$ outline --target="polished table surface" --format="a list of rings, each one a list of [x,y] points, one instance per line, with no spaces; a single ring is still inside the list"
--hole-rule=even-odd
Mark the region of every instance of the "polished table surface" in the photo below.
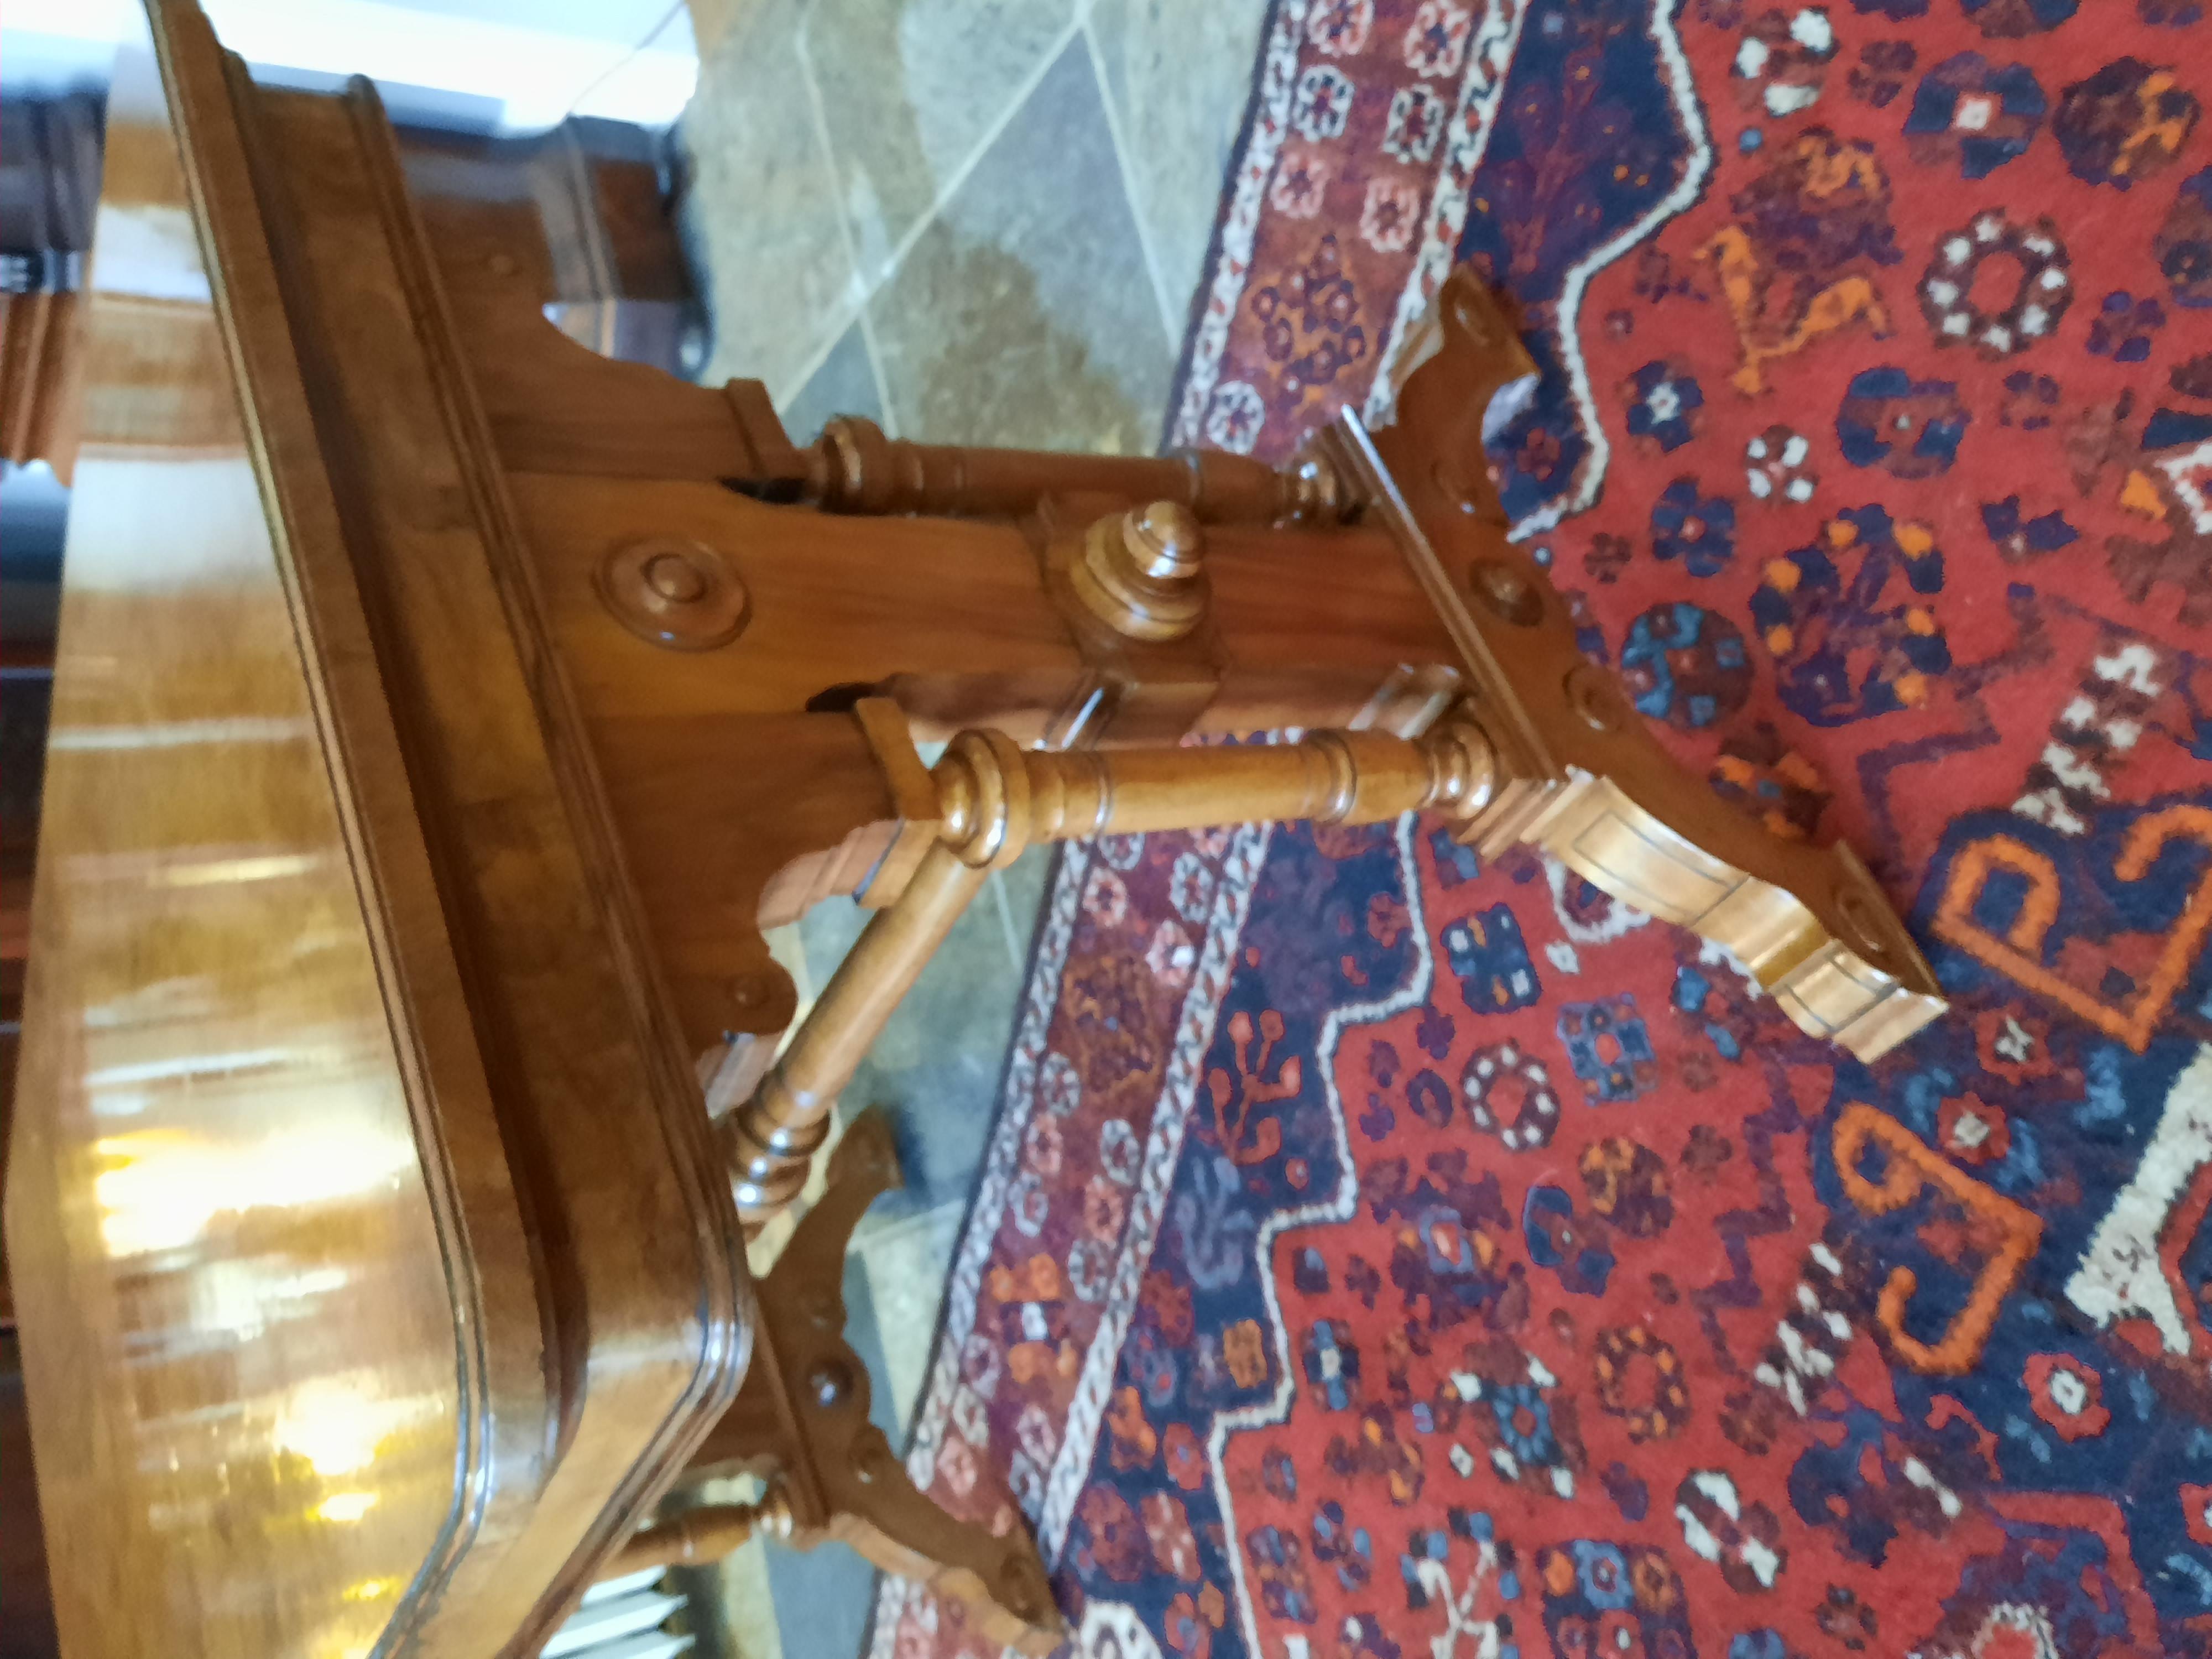
[[[58,1623],[69,1655],[488,1655],[533,1650],[656,1500],[733,1396],[749,1352],[750,1297],[737,1218],[681,1036],[665,1015],[549,655],[497,561],[511,544],[439,319],[408,301],[419,246],[390,131],[365,91],[350,100],[252,88],[187,0],[152,0],[119,48],[88,283],[82,433],[68,541],[5,1225]],[[307,222],[343,240],[331,259],[362,295],[337,314],[318,311],[298,262]]]
[[[344,763],[318,714],[193,229],[179,151],[151,56],[125,51],[108,109],[106,192],[99,209],[85,436],[69,538],[64,650],[57,662],[21,1110],[7,1217],[38,1422],[40,1486],[64,1629],[117,1652],[349,1655],[372,1647],[401,1596],[458,1528],[468,1496],[457,1487],[467,1310],[457,1305],[453,1217],[418,1140],[396,1018],[383,989],[346,815]]]

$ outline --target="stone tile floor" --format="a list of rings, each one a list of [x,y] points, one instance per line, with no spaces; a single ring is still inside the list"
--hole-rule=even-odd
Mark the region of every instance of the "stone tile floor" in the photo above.
[[[692,0],[703,60],[697,94],[679,132],[690,166],[682,223],[716,328],[703,380],[760,379],[801,441],[834,414],[866,415],[896,437],[1128,453],[1154,448],[1258,52],[1269,0]],[[1037,853],[993,879],[899,1012],[840,1109],[891,1109],[908,1187],[878,1203],[860,1233],[846,1285],[850,1334],[875,1374],[877,1419],[901,1444],[927,1362],[950,1259],[988,1130],[1049,860]],[[754,1544],[691,1587],[711,1615],[703,1645],[744,1659],[854,1659],[866,1637],[873,1573],[839,1546],[806,1554]],[[823,982],[860,930],[857,908],[843,901],[822,907],[773,943],[805,996]]]
[[[716,346],[702,380],[739,375],[763,380],[799,436],[828,413],[865,413],[908,438],[1138,452],[1152,448],[1256,59],[1265,0],[714,0],[698,30],[704,52],[698,94],[682,128],[693,172],[684,218],[716,323]]]

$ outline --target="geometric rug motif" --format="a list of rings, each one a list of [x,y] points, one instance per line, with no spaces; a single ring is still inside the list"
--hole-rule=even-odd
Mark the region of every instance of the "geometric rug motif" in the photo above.
[[[1953,1007],[1875,1067],[1801,1036],[1728,957],[1522,850],[1482,866],[1420,821],[1358,830],[1248,828],[1072,845],[1061,860],[909,1456],[914,1475],[956,1514],[1035,1528],[1082,1648],[1133,1659],[1468,1659],[2212,1655],[2212,27],[2197,0],[1284,0],[1273,16],[1167,435],[1279,459],[1343,404],[1364,407],[1443,272],[1464,258],[1516,295],[1543,381],[1491,445],[1510,515],[1664,744],[1775,833],[1858,848],[1908,919]],[[886,1580],[876,1659],[979,1651],[955,1610]]]

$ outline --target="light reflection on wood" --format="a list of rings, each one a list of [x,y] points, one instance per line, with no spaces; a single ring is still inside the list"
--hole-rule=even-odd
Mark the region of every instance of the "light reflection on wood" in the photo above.
[[[175,141],[143,46],[120,66],[88,300],[84,434],[68,550],[21,1085],[6,1211],[58,1620],[70,1653],[353,1656],[374,1646],[457,1515],[458,1339],[441,1243],[332,786],[187,210]]]

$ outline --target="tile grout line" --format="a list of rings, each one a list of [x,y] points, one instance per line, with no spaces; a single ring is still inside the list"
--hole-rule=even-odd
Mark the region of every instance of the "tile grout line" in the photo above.
[[[1037,64],[1011,93],[1004,107],[972,147],[969,155],[940,187],[932,203],[902,236],[884,264],[884,280],[895,274],[927,229],[934,222],[1036,91],[1047,74],[1083,27],[1088,17],[1089,0],[1079,0],[1075,15],[1040,55]]]
[[[1081,28],[1113,151],[1150,283],[1152,287],[1170,350],[1178,351],[1182,340],[1147,221],[1146,204],[1140,193],[1123,130],[1088,10]]]
[[[1030,99],[1047,74],[1088,22],[1092,0],[1077,0],[1073,16],[1040,54],[1037,64],[1010,94],[1004,107],[977,140],[964,160],[939,188],[930,205],[901,238],[884,262],[881,277],[871,280],[860,270],[856,244],[841,198],[837,210],[840,228],[863,293],[851,309],[841,311],[829,343],[813,356],[807,368],[781,398],[771,397],[779,404],[799,393],[826,360],[847,327],[866,313],[867,301],[898,271],[905,258]],[[837,156],[828,134],[826,108],[811,70],[811,52],[803,27],[798,38],[798,51],[815,110],[818,133],[836,174]]]
[[[994,871],[989,880],[1012,968],[1017,975],[1022,975],[1027,964],[1019,934],[1012,913],[1011,901],[1007,898],[1003,871]]]
[[[896,270],[927,225],[937,217],[1033,95],[1042,80],[1089,20],[1090,0],[1078,0],[1073,16],[1039,57],[1038,62],[1011,94],[1004,107],[981,136],[967,156],[939,190],[932,207],[901,240],[889,263]]]
[[[861,290],[850,313],[839,312],[826,342],[783,396],[771,398],[779,406],[799,395],[832,355],[846,332],[857,321],[860,325],[864,349],[877,389],[886,435],[896,436],[896,425],[868,313],[868,302],[874,290],[863,269],[857,240],[843,201],[843,179],[836,148],[827,119],[826,105],[812,62],[811,46],[803,19],[794,39],[794,50],[819,141],[837,192],[834,210],[854,284]]]
[[[717,1624],[735,1650],[737,1659],[785,1659],[781,1626],[775,1608],[767,1563],[767,1540],[764,1532],[757,1534],[711,1570],[714,1574]],[[753,1589],[757,1584],[760,1595],[738,1603],[731,1597],[732,1589]],[[749,1567],[752,1582],[739,1583],[740,1575]]]
[[[829,331],[826,342],[810,355],[804,368],[794,374],[790,384],[781,388],[769,387],[771,403],[779,410],[800,393],[824,365],[848,330],[859,319],[862,307],[855,306],[833,312],[834,323]]]
[[[899,422],[892,404],[872,317],[872,295],[860,305],[857,320],[866,355],[876,389],[881,416],[880,426],[886,437],[896,440],[900,436]]]
[[[833,313],[834,325],[829,331],[826,343],[811,352],[803,368],[794,374],[787,386],[769,388],[770,402],[780,412],[793,398],[797,397],[824,365],[848,329],[858,319],[861,307],[854,307]]]

